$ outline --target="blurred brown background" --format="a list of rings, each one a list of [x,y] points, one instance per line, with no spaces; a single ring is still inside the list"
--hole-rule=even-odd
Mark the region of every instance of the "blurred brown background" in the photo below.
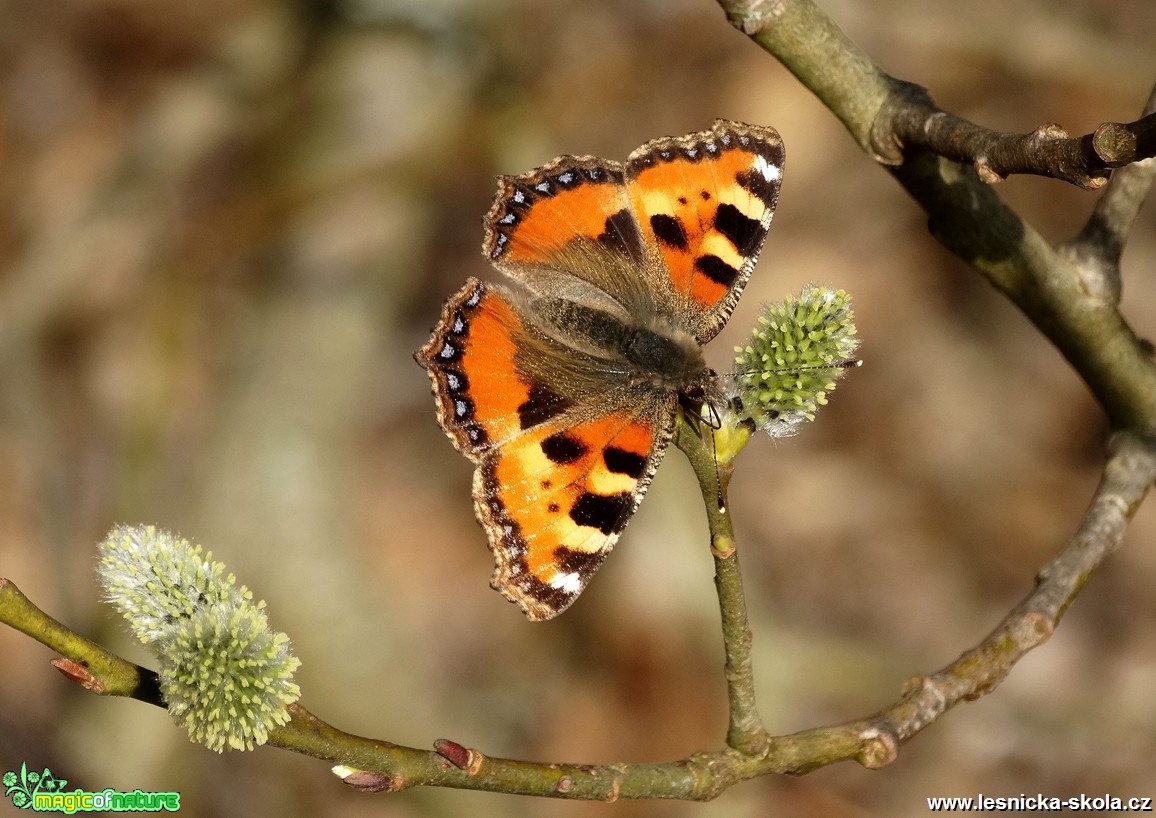
[[[827,409],[795,439],[756,442],[740,461],[731,497],[753,610],[759,690],[767,725],[778,734],[864,715],[893,700],[906,677],[941,666],[984,635],[1030,588],[1034,574],[1074,529],[1097,479],[1105,421],[1065,362],[1008,304],[925,234],[923,214],[781,67],[733,30],[711,0],[358,0],[278,3],[255,0],[0,0],[0,572],[65,623],[145,664],[93,586],[94,544],[114,522],[152,522],[200,541],[268,603],[273,623],[294,638],[305,705],[343,729],[423,747],[444,736],[493,754],[564,761],[664,760],[723,744],[725,692],[706,530],[689,468],[673,450],[615,554],[576,606],[558,620],[533,626],[487,585],[492,562],[469,501],[470,467],[438,430],[427,379],[410,357],[466,275],[491,275],[477,249],[496,174],[523,172],[565,151],[620,158],[649,138],[705,128],[718,116],[776,125],[787,143],[788,165],[779,213],[744,300],[708,358],[724,368],[761,304],[816,281],[854,294],[865,365],[846,378]],[[844,763],[800,779],[768,778],[736,787],[711,804],[574,804],[435,790],[372,797],[345,790],[322,763],[275,750],[217,755],[190,745],[160,709],[85,695],[51,670],[47,649],[0,627],[0,770],[45,766],[84,789],[180,790],[186,816],[592,816],[921,815],[930,795],[1152,794],[1156,736],[1156,513],[1150,504],[1045,647],[1027,657],[997,694],[953,711],[879,772]],[[832,2],[824,6],[887,71],[930,87],[942,106],[1000,130],[1024,131],[1054,120],[1076,133],[1137,115],[1156,75],[1156,7],[1149,0]],[[1013,178],[999,188],[1047,237],[1062,241],[1080,228],[1096,195],[1037,178]],[[1140,334],[1156,337],[1156,207],[1148,206],[1126,254],[1125,311]]]

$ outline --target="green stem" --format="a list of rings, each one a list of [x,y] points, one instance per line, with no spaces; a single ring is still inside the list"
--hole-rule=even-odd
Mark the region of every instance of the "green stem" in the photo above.
[[[71,670],[57,665],[58,669],[96,694],[134,698],[158,705],[162,703],[155,673],[118,657],[74,632],[38,608],[10,580],[0,577],[0,621],[29,636],[76,663],[75,669]]]
[[[715,570],[715,582],[719,600],[725,657],[725,669],[729,706],[728,746],[746,756],[761,756],[768,750],[770,738],[758,713],[753,673],[752,652],[753,635],[750,628],[734,531],[727,503],[727,491],[733,471],[733,457],[739,449],[728,446],[728,458],[720,463],[719,446],[704,434],[712,430],[680,418],[676,443],[688,457],[698,480],[708,519]]]

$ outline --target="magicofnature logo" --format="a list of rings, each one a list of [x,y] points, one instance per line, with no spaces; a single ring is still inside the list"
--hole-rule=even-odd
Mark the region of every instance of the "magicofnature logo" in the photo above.
[[[78,789],[66,791],[67,780],[56,776],[47,767],[40,773],[27,769],[27,764],[23,762],[19,771],[7,771],[3,775],[4,796],[10,798],[15,807],[42,812],[60,812],[71,815],[77,812],[139,812],[178,811],[180,807],[180,794],[176,792],[146,792],[139,789],[128,792],[117,791],[110,788],[94,792]]]

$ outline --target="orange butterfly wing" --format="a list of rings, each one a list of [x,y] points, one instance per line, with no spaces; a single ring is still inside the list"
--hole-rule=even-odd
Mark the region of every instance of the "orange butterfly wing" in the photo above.
[[[595,316],[612,316],[624,326],[648,326],[653,315],[702,344],[721,329],[750,276],[775,208],[783,162],[782,143],[774,129],[718,121],[710,131],[653,141],[633,152],[624,165],[591,157],[563,157],[523,176],[503,177],[487,220],[483,253],[519,287],[515,291],[471,279],[447,304],[432,338],[415,356],[431,375],[441,424],[457,447],[475,462],[474,502],[497,562],[491,584],[535,621],[555,616],[574,601],[611,550],[643,496],[673,434],[679,391],[641,382],[627,363],[590,354],[585,345],[544,324],[533,306],[535,297],[555,298]]]

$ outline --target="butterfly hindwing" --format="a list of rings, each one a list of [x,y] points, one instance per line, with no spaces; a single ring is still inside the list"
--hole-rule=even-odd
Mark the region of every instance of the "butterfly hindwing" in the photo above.
[[[491,584],[523,609],[531,620],[554,617],[577,597],[617,540],[645,492],[673,432],[674,395],[665,406],[651,391],[609,384],[591,407],[575,401],[570,384],[544,382],[518,361],[529,350],[538,357],[556,355],[526,322],[520,310],[506,294],[473,279],[446,305],[440,326],[416,357],[430,372],[438,399],[438,418],[455,444],[477,464],[474,482],[475,505],[498,564]]]
[[[530,619],[552,618],[573,603],[613,547],[642,498],[671,437],[673,411],[649,417],[643,412],[625,408],[582,421],[556,420],[529,429],[484,460],[475,476],[474,494],[479,516],[490,533],[497,564],[491,585],[520,606]]]

